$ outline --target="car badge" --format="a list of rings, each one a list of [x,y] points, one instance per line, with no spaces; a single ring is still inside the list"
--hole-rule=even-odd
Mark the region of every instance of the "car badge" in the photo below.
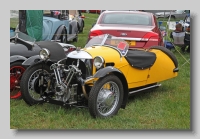
[[[127,36],[127,33],[121,33],[121,36]]]

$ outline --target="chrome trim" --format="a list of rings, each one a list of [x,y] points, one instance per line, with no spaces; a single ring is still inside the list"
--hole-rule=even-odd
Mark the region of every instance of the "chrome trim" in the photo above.
[[[123,39],[124,41],[129,40],[141,41],[143,39],[141,38],[135,38],[123,37],[111,37],[114,39]]]
[[[133,91],[129,92],[129,95],[134,93],[138,92],[149,89],[161,86],[161,84],[157,84],[155,85],[154,85],[144,88]]]
[[[93,64],[97,69],[99,69],[104,65],[105,61],[103,57],[101,56],[96,56],[94,59]],[[102,62],[100,67],[98,68],[97,68],[95,64],[95,59],[98,57],[100,58]]]
[[[67,57],[77,59],[93,59],[91,55],[87,52],[83,50],[79,50],[81,51],[73,51],[68,54]]]
[[[107,33],[104,37],[103,42],[102,40],[101,45],[105,45],[104,44],[107,39],[109,35]]]

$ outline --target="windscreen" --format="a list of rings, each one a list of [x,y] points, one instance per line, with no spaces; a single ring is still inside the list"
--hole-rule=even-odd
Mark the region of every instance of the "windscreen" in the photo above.
[[[27,34],[20,32],[10,32],[10,39],[14,38],[18,38],[25,41],[30,43],[31,44],[35,43],[36,39],[32,38],[32,37],[27,35]]]
[[[126,55],[126,52],[127,54],[129,48],[129,44],[124,40],[118,37],[113,36],[108,34],[104,34],[102,35],[96,36],[89,40],[89,41],[85,46],[85,47],[89,47],[96,46],[100,47],[104,46],[112,48],[118,51],[119,51],[122,56]]]
[[[132,14],[128,13],[106,13],[108,14],[104,14],[104,16],[103,16],[101,21],[99,22],[102,24],[117,24],[134,25],[144,25],[151,26],[152,24],[151,17],[149,15],[145,14],[138,14],[130,13]]]

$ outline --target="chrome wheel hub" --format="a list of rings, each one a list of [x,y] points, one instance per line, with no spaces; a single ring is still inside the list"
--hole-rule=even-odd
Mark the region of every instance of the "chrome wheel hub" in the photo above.
[[[114,82],[110,81],[110,82],[105,83],[100,90],[98,95],[97,98],[97,109],[100,114],[104,116],[110,115],[110,113],[112,113],[116,108],[119,101],[120,94],[118,85]]]

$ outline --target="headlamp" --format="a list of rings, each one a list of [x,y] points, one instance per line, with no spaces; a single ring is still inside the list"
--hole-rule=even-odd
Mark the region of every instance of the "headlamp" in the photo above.
[[[94,66],[98,69],[99,69],[103,66],[104,62],[104,59],[100,56],[98,56],[94,58]]]
[[[48,59],[50,56],[50,51],[48,49],[44,48],[41,49],[39,54],[41,59],[44,60]]]

